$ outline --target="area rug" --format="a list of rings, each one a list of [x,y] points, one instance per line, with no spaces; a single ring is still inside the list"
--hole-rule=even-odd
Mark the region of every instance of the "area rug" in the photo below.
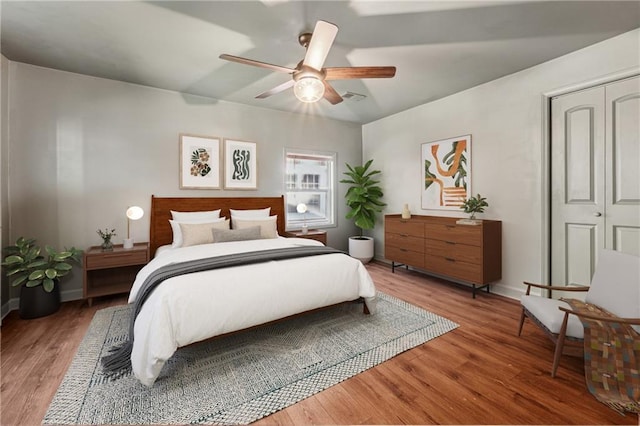
[[[131,306],[110,307],[97,312],[43,420],[47,424],[246,424],[278,411],[345,380],[401,353],[456,328],[458,324],[379,291],[376,315],[363,315],[361,303],[346,303],[179,349],[165,365],[160,377],[151,388],[143,386],[130,374],[114,379],[103,375],[100,358],[121,339],[126,332],[131,312]]]

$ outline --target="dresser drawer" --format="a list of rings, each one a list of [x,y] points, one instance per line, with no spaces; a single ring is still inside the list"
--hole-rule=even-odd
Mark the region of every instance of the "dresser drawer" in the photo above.
[[[403,248],[394,247],[390,246],[385,246],[385,258],[392,261],[420,268],[424,268],[425,256],[423,251],[419,252],[413,251]]]
[[[397,234],[405,236],[411,236],[420,238],[424,238],[424,223],[419,221],[415,221],[407,220],[399,218],[385,218],[385,232]]]
[[[111,253],[104,252],[99,255],[93,256],[86,256],[85,261],[85,268],[89,270],[93,269],[97,269],[117,267],[132,265],[138,265],[148,263],[147,250],[133,250],[131,251],[115,251]]]
[[[456,260],[452,258],[448,258],[437,256],[433,256],[425,255],[425,269],[437,274],[443,275],[469,282],[477,284],[482,283],[482,269],[481,265]]]
[[[425,239],[425,253],[429,256],[437,256],[445,258],[451,258],[460,261],[476,264],[482,264],[482,247],[457,243],[431,239]]]
[[[433,239],[476,246],[482,246],[482,225],[475,226],[450,224],[432,223],[424,224],[425,230],[425,236],[429,239]]]
[[[392,247],[401,249],[405,249],[421,253],[424,253],[425,249],[424,244],[424,239],[417,237],[403,234],[389,233],[385,233],[385,247]]]

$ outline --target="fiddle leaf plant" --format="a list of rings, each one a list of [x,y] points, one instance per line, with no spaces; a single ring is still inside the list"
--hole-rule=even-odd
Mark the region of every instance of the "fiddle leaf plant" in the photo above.
[[[59,252],[49,246],[45,247],[46,255],[41,254],[41,248],[35,245],[35,239],[26,239],[21,237],[16,240],[15,245],[9,246],[4,249],[5,256],[1,265],[5,267],[6,275],[12,278],[12,286],[16,287],[24,284],[27,287],[35,287],[41,285],[46,292],[53,291],[56,281],[68,274],[73,268],[73,263],[80,264],[80,258],[82,251],[73,247]]]
[[[376,214],[382,211],[382,207],[387,205],[380,200],[383,196],[383,192],[379,185],[379,181],[375,180],[375,176],[381,173],[379,170],[369,170],[373,160],[371,159],[362,166],[353,166],[346,164],[348,171],[343,173],[350,178],[339,181],[351,185],[345,195],[347,205],[350,209],[346,216],[347,219],[354,219],[356,227],[360,228],[360,238],[364,229],[373,229],[375,225],[375,220]]]
[[[489,206],[489,205],[485,198],[478,193],[476,196],[473,196],[468,199],[464,201],[460,208],[464,210],[465,213],[471,214],[470,219],[475,219],[476,213],[484,213],[484,208]]]

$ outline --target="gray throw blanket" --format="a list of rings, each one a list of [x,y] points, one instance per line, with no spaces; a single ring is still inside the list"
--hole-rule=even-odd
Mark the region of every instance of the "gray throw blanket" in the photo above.
[[[319,246],[298,246],[292,247],[239,253],[193,260],[166,265],[151,273],[143,283],[134,301],[134,308],[130,323],[128,339],[125,343],[112,349],[110,354],[104,356],[101,360],[106,374],[111,375],[127,371],[131,368],[130,356],[133,347],[134,329],[135,320],[145,302],[156,287],[165,280],[180,275],[222,268],[259,263],[275,260],[282,260],[317,255],[339,253],[344,253],[331,247]]]

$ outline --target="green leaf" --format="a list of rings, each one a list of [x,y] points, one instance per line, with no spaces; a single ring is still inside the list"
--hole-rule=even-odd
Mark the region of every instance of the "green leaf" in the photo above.
[[[45,274],[46,278],[51,279],[53,279],[57,277],[58,273],[56,269],[50,268],[45,270]]]
[[[39,280],[43,279],[44,275],[44,271],[42,270],[34,270],[29,276],[29,280],[31,281],[35,280]]]
[[[42,283],[42,279],[37,279],[39,280],[29,280],[26,284],[27,287],[35,287],[41,284]]]
[[[57,263],[54,267],[56,270],[61,271],[68,271],[72,269],[73,267],[67,263]]]
[[[50,292],[53,291],[55,284],[54,280],[47,278],[42,281],[43,287],[46,292]]]
[[[15,264],[19,264],[25,261],[24,260],[21,256],[16,255],[12,255],[5,258],[4,262],[2,262],[3,267],[4,266],[10,266]]]

